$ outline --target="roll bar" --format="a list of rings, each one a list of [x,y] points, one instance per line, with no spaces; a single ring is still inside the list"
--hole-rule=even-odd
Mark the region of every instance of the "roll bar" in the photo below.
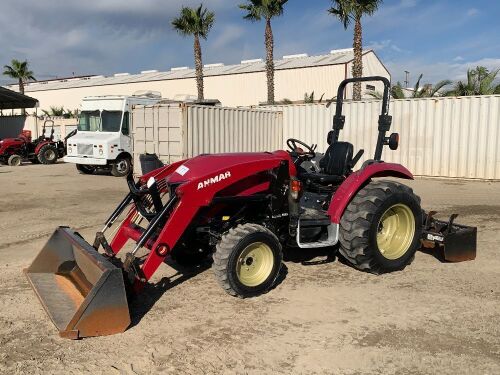
[[[379,116],[378,125],[378,136],[374,159],[375,160],[380,161],[381,159],[383,146],[387,143],[386,132],[389,131],[392,123],[392,116],[388,115],[389,109],[390,82],[386,77],[378,76],[374,76],[370,77],[350,78],[342,81],[338,88],[336,100],[336,110],[333,119],[333,142],[338,141],[340,130],[343,129],[345,122],[345,117],[342,113],[345,87],[350,83],[373,81],[381,81],[384,85],[381,113]]]

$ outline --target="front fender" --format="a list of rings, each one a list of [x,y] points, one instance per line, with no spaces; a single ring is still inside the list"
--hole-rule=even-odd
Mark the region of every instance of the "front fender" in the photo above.
[[[411,172],[400,164],[380,162],[378,163],[371,164],[362,169],[351,174],[339,187],[332,198],[329,206],[328,213],[333,223],[340,223],[340,220],[348,204],[360,189],[373,178],[380,177],[395,177],[405,179],[413,179]]]

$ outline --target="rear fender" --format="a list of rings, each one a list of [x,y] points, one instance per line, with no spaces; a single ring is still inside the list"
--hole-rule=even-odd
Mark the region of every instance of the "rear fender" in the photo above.
[[[39,153],[40,149],[44,146],[48,144],[52,144],[56,147],[57,147],[54,143],[53,141],[42,141],[38,143],[35,148],[34,153],[37,154]]]
[[[340,220],[347,206],[359,190],[374,178],[383,177],[395,177],[405,179],[413,179],[411,172],[400,164],[380,162],[368,165],[364,168],[353,173],[342,183],[333,196],[329,206],[328,213],[333,223],[340,223]]]

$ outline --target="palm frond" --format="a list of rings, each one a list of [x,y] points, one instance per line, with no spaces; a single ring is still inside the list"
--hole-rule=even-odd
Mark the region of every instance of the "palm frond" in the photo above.
[[[27,60],[23,61],[20,61],[16,59],[12,59],[11,65],[4,65],[4,69],[3,74],[11,78],[18,79],[22,81],[22,82],[26,82],[30,80],[36,80],[33,71],[29,70],[29,64]]]
[[[404,99],[405,97],[405,95],[402,87],[400,82],[399,81],[396,85],[392,86],[391,91],[391,96],[395,99]]]
[[[441,80],[432,87],[429,92],[429,97],[433,97],[444,87],[451,84],[453,82],[450,80]]]
[[[288,0],[248,0],[247,3],[239,5],[239,8],[246,11],[246,14],[242,17],[253,22],[259,21],[263,18],[267,20],[277,17],[282,15],[284,11],[284,6]]]
[[[181,7],[180,16],[172,20],[171,23],[172,27],[179,33],[184,36],[193,35],[197,35],[205,39],[207,39],[208,34],[215,22],[215,13],[210,11],[201,5],[197,8]]]
[[[381,100],[383,98],[383,94],[381,92],[377,91],[367,90],[366,92],[365,90],[365,94],[373,98]]]

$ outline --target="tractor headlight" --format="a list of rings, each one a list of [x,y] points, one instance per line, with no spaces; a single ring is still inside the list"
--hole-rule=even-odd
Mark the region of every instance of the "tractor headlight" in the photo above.
[[[69,154],[73,153],[72,152],[72,148],[71,147],[67,147],[69,148],[67,149]]]
[[[103,150],[101,147],[99,150],[99,155],[103,155]]]

